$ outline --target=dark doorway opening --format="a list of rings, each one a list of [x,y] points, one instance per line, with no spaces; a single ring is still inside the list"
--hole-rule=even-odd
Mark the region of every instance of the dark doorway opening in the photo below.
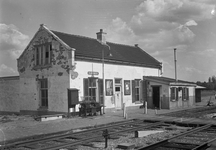
[[[152,88],[153,90],[152,95],[153,99],[153,103],[154,107],[158,108],[159,110],[160,108],[160,87],[158,86],[153,86]]]

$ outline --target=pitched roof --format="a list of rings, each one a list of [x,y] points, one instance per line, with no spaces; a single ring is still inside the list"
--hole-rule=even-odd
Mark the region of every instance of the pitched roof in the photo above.
[[[108,42],[104,45],[97,40],[97,39],[85,37],[83,36],[69,34],[51,30],[54,34],[69,46],[76,49],[75,54],[75,58],[82,57],[94,59],[102,59],[102,48],[104,51],[104,56],[105,62],[125,63],[128,64],[141,66],[145,66],[155,68],[161,68],[161,63],[140,48],[136,46],[132,46],[119,44]],[[110,53],[113,56],[109,56]]]
[[[177,83],[175,79],[166,77],[151,76],[144,76],[144,79],[148,80],[152,80],[166,83],[167,84],[174,84],[172,85],[177,84],[175,85],[181,84],[196,85],[196,83],[188,81],[181,80],[177,80]]]

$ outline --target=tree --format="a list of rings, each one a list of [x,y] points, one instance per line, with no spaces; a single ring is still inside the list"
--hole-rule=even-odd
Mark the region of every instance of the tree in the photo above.
[[[208,83],[211,83],[212,82],[212,78],[210,77],[209,76]]]
[[[216,83],[216,76],[214,76],[216,75],[212,76],[212,82],[215,83]]]

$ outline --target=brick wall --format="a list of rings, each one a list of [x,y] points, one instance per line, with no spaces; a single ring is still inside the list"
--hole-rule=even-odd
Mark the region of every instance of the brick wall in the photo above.
[[[8,113],[19,113],[20,110],[19,109],[20,100],[19,99],[19,77],[17,76],[13,77],[1,77],[0,80],[0,114]]]

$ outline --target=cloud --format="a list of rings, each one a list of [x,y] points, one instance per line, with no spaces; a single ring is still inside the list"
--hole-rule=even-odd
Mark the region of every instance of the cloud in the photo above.
[[[211,13],[214,17],[215,13],[215,6],[214,9],[212,9]]]
[[[106,29],[107,34],[108,33],[107,37],[108,41],[111,41],[119,43],[125,43],[125,44],[129,42],[129,43],[133,43],[132,42],[136,37],[136,35],[135,35],[133,30],[128,26],[126,22],[125,22],[120,18],[116,17],[118,18],[113,19],[110,26]]]
[[[195,35],[187,26],[186,23],[185,25],[181,25],[173,31],[174,37],[174,38],[178,38],[178,39],[180,43],[184,43],[184,44],[193,42]]]
[[[197,57],[206,57],[206,59],[211,60],[209,59],[214,59],[214,58],[216,55],[216,49],[212,49],[214,48],[210,49],[200,50],[198,52],[198,50],[190,52],[193,54],[198,55]]]
[[[189,18],[195,20],[199,20],[199,21],[212,18],[211,11],[214,7],[214,4],[208,3],[204,1],[181,0],[180,0],[147,0],[143,2],[137,7],[137,12],[143,13],[148,17],[153,18],[156,20],[161,21],[176,22],[181,23],[186,22]]]
[[[193,20],[191,20],[187,22],[184,24],[187,26],[197,26],[197,23]]]
[[[0,76],[7,76],[13,74],[17,74],[17,71],[16,71],[12,68],[5,65],[6,64],[1,64],[0,67]]]
[[[20,55],[25,48],[29,42],[29,36],[26,35],[20,32],[18,28],[15,25],[11,24],[10,25],[2,24],[1,22],[0,27],[0,76],[17,75],[18,73],[16,69],[16,60]]]
[[[141,35],[143,34],[156,33],[162,30],[171,30],[179,26],[179,24],[174,22],[171,23],[166,21],[158,21],[153,18],[151,18],[147,16],[143,13],[139,13],[139,14],[133,16],[131,20],[130,25],[136,34]]]
[[[197,69],[193,67],[185,67],[185,70],[188,72],[193,73],[197,72],[195,73],[202,73],[201,70]]]
[[[21,53],[27,45],[29,41],[29,36],[26,35],[20,32],[16,26],[12,24],[8,25],[4,24],[0,24],[0,35],[1,33],[0,40],[0,51],[7,51],[15,58],[17,58]]]

